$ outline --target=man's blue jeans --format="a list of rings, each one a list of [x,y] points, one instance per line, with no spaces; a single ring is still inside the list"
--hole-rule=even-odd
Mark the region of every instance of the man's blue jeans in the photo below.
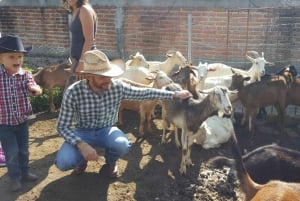
[[[5,153],[7,169],[8,169],[8,175],[11,181],[18,181],[21,179],[22,175],[27,173],[29,168],[29,153],[28,149],[29,145],[28,144],[29,132],[28,121],[18,125],[0,125],[0,139],[4,153]]]
[[[95,129],[75,129],[74,133],[78,136],[85,142],[94,147],[99,147],[105,149],[105,157],[106,163],[110,164],[114,163],[122,156],[129,152],[131,145],[127,137],[119,128],[115,127],[105,127],[107,128]],[[56,155],[55,164],[59,170],[65,171],[71,169],[73,169],[86,162],[82,155],[76,146],[74,146],[67,142],[64,142]]]

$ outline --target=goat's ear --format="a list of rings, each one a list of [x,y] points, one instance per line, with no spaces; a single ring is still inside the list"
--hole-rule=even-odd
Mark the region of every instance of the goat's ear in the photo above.
[[[234,90],[228,90],[228,93],[233,94],[237,94],[238,92],[238,90],[236,89]]]
[[[208,92],[201,90],[199,90],[199,93],[208,94],[210,94]]]
[[[132,55],[129,56],[130,59],[134,59],[134,56]]]
[[[207,94],[214,92],[215,88],[215,87],[211,88],[202,90],[199,90],[200,93]]]
[[[198,70],[198,67],[197,66],[189,65],[188,66],[189,68],[193,70]]]
[[[230,68],[233,74],[235,74],[235,70],[232,68]]]
[[[268,66],[275,66],[275,63],[267,61],[266,62],[265,64]]]
[[[208,71],[215,71],[218,70],[214,67],[210,67],[209,66]]]
[[[168,51],[166,55],[166,57],[170,58],[170,57],[174,56],[175,52],[169,51]]]

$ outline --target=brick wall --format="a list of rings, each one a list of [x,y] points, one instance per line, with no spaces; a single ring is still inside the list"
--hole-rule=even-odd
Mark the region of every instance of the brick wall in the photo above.
[[[180,50],[187,58],[188,50],[188,15],[192,15],[192,39],[191,56],[193,63],[197,64],[199,60],[211,62],[222,62],[237,66],[248,65],[244,55],[247,50],[255,50],[259,52],[265,52],[265,58],[278,64],[285,64],[289,63],[300,64],[300,31],[300,8],[277,8],[239,9],[186,7],[182,8],[178,7],[124,7],[120,8],[112,6],[94,6],[99,18],[97,37],[97,45],[99,49],[121,55],[126,59],[129,55],[139,51],[149,59],[158,59],[163,60],[167,50],[172,49]],[[0,7],[0,32],[18,34],[23,40],[25,44],[33,44],[36,48],[34,54],[38,55],[67,56],[69,44],[68,21],[67,14],[64,9],[56,7]]]

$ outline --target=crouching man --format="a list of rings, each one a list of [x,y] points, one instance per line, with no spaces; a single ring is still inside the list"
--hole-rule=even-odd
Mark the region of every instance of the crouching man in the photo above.
[[[115,126],[114,126],[118,119],[118,112],[121,101],[126,100],[138,101],[160,99],[169,100],[167,99],[179,98],[183,99],[191,97],[191,93],[185,90],[174,92],[159,89],[134,87],[117,79],[112,78],[119,76],[124,72],[123,68],[110,62],[105,54],[98,50],[86,51],[83,58],[84,66],[83,71],[77,72],[85,78],[76,82],[67,88],[64,94],[58,120],[57,129],[59,133],[65,140],[58,152],[55,161],[56,166],[63,171],[73,169],[72,174],[79,175],[85,171],[88,161],[96,161],[99,157],[94,147],[105,148],[105,163],[100,171],[111,178],[117,177],[118,170],[116,162],[120,157],[129,152],[131,144],[125,133]]]

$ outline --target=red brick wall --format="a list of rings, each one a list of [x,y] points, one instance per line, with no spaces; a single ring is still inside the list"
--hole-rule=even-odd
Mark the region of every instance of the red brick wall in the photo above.
[[[125,55],[134,54],[137,50],[149,57],[164,55],[167,50],[172,49],[180,50],[187,58],[188,48],[188,15],[192,14],[192,60],[196,61],[200,59],[210,61],[235,62],[241,62],[245,61],[245,52],[248,50],[264,51],[267,59],[274,62],[289,63],[287,62],[299,63],[300,47],[300,8],[279,9],[227,9],[219,8],[215,9],[207,8],[190,8],[146,7],[125,7],[123,11],[123,26],[121,30],[121,35],[117,36],[115,27],[117,7],[94,7],[99,17],[97,37],[97,45],[99,49],[110,51],[120,51],[120,45],[123,50]],[[5,33],[15,33],[22,37],[25,44],[32,44],[37,47],[63,48],[68,49],[69,45],[69,38],[67,20],[67,15],[64,9],[55,7],[47,8],[25,7],[2,7],[0,10],[0,32]],[[122,35],[123,41],[117,41]]]

